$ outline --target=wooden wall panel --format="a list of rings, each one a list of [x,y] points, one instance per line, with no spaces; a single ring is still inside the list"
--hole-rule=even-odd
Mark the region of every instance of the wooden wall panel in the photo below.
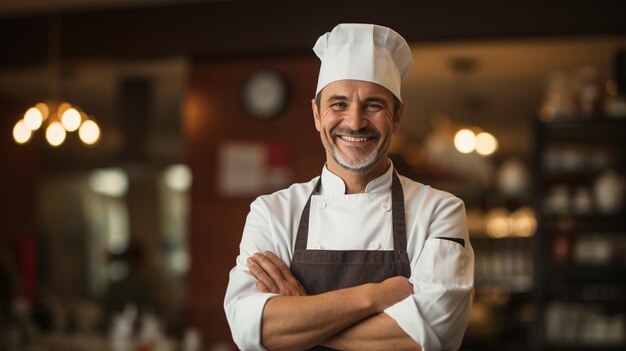
[[[10,287],[4,286],[0,294],[0,303],[8,303],[8,299],[20,289],[28,296],[32,298],[36,288],[36,267],[37,262],[33,260],[37,251],[30,251],[33,255],[25,255],[26,250],[36,250],[36,244],[37,230],[35,218],[35,193],[38,176],[38,141],[36,137],[25,145],[17,145],[12,138],[12,128],[24,112],[23,107],[7,101],[0,101],[0,156],[0,264],[5,266],[0,268],[9,270],[13,281]],[[0,330],[3,322],[0,317]],[[23,274],[29,277],[25,281]],[[0,310],[7,307],[0,305]],[[1,282],[1,286],[7,282]]]
[[[184,129],[188,161],[194,176],[190,230],[190,242],[192,266],[189,278],[189,301],[190,323],[201,329],[205,342],[208,346],[217,342],[232,342],[223,307],[223,300],[230,270],[233,266],[238,252],[238,246],[250,202],[260,193],[247,196],[229,197],[220,194],[217,187],[219,150],[221,145],[230,142],[278,142],[283,144],[289,152],[289,164],[293,174],[293,181],[307,181],[319,173],[325,159],[323,149],[313,122],[310,101],[315,91],[319,62],[312,53],[309,57],[234,61],[230,62],[197,62],[192,65],[184,107]],[[290,99],[284,112],[276,118],[268,121],[262,121],[251,119],[240,103],[241,88],[244,80],[258,69],[272,68],[285,76],[290,86]]]

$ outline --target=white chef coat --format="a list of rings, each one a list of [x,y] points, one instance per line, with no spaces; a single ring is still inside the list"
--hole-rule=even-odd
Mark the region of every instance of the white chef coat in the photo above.
[[[414,294],[383,311],[396,321],[402,329],[427,351],[459,349],[469,319],[474,273],[474,253],[469,241],[464,203],[455,196],[400,176],[405,201],[407,248],[411,270],[410,280],[414,288]],[[271,251],[289,265],[292,259],[301,212],[319,176],[306,183],[298,183],[269,195],[260,196],[252,204],[246,222],[235,267],[231,270],[224,306],[234,341],[241,350],[265,350],[261,344],[261,323],[264,306],[267,300],[277,294],[259,292],[256,288],[256,280],[248,270],[246,260],[256,252]],[[346,194],[343,180],[323,167],[320,195],[312,195],[307,249],[338,250],[393,250],[391,203],[391,189],[393,165],[385,174],[371,181],[362,194]],[[465,246],[451,240],[437,239],[438,237],[459,238],[465,240]]]

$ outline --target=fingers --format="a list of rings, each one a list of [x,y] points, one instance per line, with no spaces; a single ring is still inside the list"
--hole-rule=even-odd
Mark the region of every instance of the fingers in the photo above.
[[[274,264],[276,268],[280,271],[284,278],[284,273],[286,273],[291,274],[291,273],[288,266],[279,258],[273,253],[269,251],[264,251],[263,254],[268,260]]]
[[[277,286],[281,282],[285,280],[283,272],[288,269],[284,263],[273,254],[270,255],[266,253],[257,253],[252,256],[255,261],[275,283]]]
[[[414,293],[413,286],[407,278],[402,276],[395,276],[385,280],[377,285],[381,288],[376,295],[379,306],[383,309],[401,301]]]
[[[292,273],[287,265],[277,256],[273,253],[269,251],[266,251],[262,254],[279,270],[281,279],[277,280],[276,282],[279,287],[281,294],[290,295],[306,295],[306,291]]]
[[[251,273],[257,280],[257,288],[259,288],[259,282],[264,289],[264,290],[258,289],[263,292],[267,292],[278,293],[279,291],[278,287],[274,280],[271,278],[254,257],[250,257],[247,261],[248,267]]]
[[[263,253],[257,253],[250,257],[247,261],[251,274],[258,280],[257,289],[262,292],[270,292],[285,295],[297,295],[302,296],[307,294],[305,290],[300,283],[291,272],[286,264],[277,256],[271,252],[267,251]]]
[[[265,284],[260,281],[257,281],[256,285],[257,289],[261,292],[268,293],[272,293],[272,292]]]

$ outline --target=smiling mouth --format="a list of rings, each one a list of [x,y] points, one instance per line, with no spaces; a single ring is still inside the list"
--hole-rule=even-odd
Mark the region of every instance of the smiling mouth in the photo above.
[[[337,137],[341,138],[339,139],[349,142],[365,142],[376,138],[374,137],[359,137],[342,135]]]
[[[377,139],[380,136],[377,132],[368,128],[364,128],[359,130],[354,130],[346,128],[337,128],[337,130],[333,130],[331,133],[332,136],[346,142],[351,142],[355,143],[362,142],[366,142]]]

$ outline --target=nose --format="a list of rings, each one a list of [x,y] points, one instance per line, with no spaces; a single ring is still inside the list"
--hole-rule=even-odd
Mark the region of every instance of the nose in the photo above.
[[[362,108],[356,104],[352,104],[346,112],[344,117],[345,125],[354,130],[358,130],[367,126],[368,124],[365,114]]]

